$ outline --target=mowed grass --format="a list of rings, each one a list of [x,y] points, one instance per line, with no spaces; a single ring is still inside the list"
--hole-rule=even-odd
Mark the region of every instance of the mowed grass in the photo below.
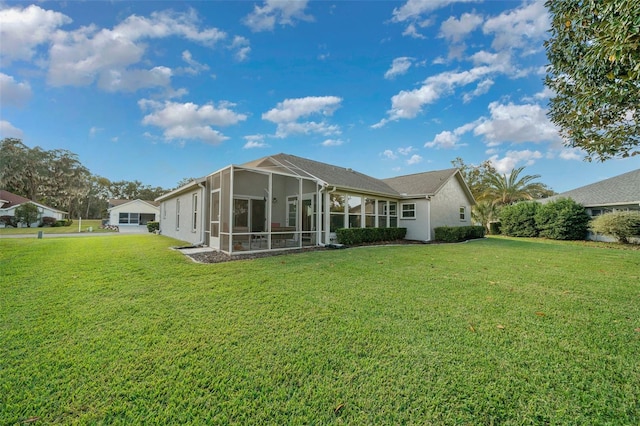
[[[104,238],[0,240],[0,424],[172,424],[541,424],[640,425],[640,251],[603,248],[593,245],[493,238],[464,244],[369,247],[307,253],[209,265],[196,264],[168,247],[179,242],[152,234]]]
[[[100,228],[102,221],[98,219],[82,220],[81,222],[76,219],[70,226],[52,227],[26,227],[16,228],[10,227],[0,228],[0,238],[4,235],[38,234],[41,230],[45,236],[49,234],[63,234],[83,232],[89,232],[89,228],[91,228],[91,232],[101,233],[108,232],[115,232],[110,230]]]

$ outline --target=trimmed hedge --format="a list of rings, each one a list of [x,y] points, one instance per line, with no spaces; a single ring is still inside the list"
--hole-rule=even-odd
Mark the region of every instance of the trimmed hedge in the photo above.
[[[562,198],[543,205],[537,211],[535,217],[536,224],[538,228],[540,237],[542,237],[559,240],[584,240],[587,236],[590,217],[585,211],[584,206],[571,199],[566,198]]]
[[[337,239],[340,244],[350,245],[366,243],[370,243],[384,241],[396,241],[405,237],[407,230],[406,228],[340,228],[336,230]]]
[[[459,242],[472,239],[483,238],[485,235],[485,226],[461,226],[459,227],[435,227],[435,240],[442,242]]]
[[[159,230],[159,222],[155,221],[148,221],[146,225],[148,229],[148,232],[152,233]]]
[[[605,214],[595,217],[592,221],[590,225],[591,230],[596,233],[616,237],[620,243],[629,243],[631,238],[636,237],[640,237],[640,212],[636,211],[620,211]]]
[[[502,209],[500,214],[501,230],[502,234],[509,236],[520,237],[536,237],[540,234],[535,219],[537,211],[542,207],[538,202],[532,201],[522,202],[506,206]]]

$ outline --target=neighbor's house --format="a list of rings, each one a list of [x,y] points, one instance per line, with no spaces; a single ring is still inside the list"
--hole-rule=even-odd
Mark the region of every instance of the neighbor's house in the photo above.
[[[122,226],[135,226],[146,225],[149,221],[159,221],[159,203],[155,201],[146,201],[138,199],[133,200],[113,199],[109,199],[108,204],[109,225]]]
[[[611,212],[620,211],[640,210],[640,168],[617,176],[574,189],[539,201],[545,203],[563,198],[569,198],[584,206],[587,213],[592,217]],[[589,238],[600,240],[608,240],[602,236],[589,234]],[[608,239],[612,241],[615,239]]]
[[[388,227],[403,227],[407,229],[406,239],[428,241],[433,239],[435,226],[471,226],[471,207],[476,203],[459,170],[453,169],[422,173],[380,180],[349,169],[286,154],[276,154],[241,165],[231,165],[155,199],[160,202],[160,229],[162,234],[196,245],[206,245],[229,254],[251,251],[278,250],[336,243],[336,228]]]
[[[32,227],[37,227],[40,223],[43,217],[51,217],[61,221],[68,213],[39,203],[38,203],[29,199],[12,193],[5,190],[0,190],[0,216],[15,216],[15,210],[22,205],[26,203],[30,203],[34,205],[38,208],[39,216],[38,214],[38,219],[39,220],[29,225]],[[4,223],[0,223],[0,227],[5,227]],[[26,224],[22,224],[22,226],[27,226]]]

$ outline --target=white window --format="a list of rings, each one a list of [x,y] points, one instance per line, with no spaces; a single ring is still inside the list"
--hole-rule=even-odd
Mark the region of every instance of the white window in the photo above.
[[[459,215],[460,221],[465,221],[466,219],[466,207],[462,206],[459,209]]]
[[[401,204],[401,218],[404,219],[415,219],[416,217],[416,204],[414,203],[405,203]]]

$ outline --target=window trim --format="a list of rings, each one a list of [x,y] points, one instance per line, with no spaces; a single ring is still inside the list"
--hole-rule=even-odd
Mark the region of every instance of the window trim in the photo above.
[[[400,205],[401,215],[401,219],[406,220],[416,220],[417,216],[416,205],[416,203],[401,203]],[[405,210],[404,206],[413,206],[413,208],[407,209]],[[405,215],[408,213],[413,213],[412,217]]]
[[[192,208],[193,206],[192,215],[192,227],[191,231],[195,233],[197,230],[197,222],[199,210],[198,209],[198,193],[194,193],[193,195],[192,193]]]
[[[467,209],[466,206],[460,206],[459,209],[459,220],[462,221],[466,221],[466,213]]]

